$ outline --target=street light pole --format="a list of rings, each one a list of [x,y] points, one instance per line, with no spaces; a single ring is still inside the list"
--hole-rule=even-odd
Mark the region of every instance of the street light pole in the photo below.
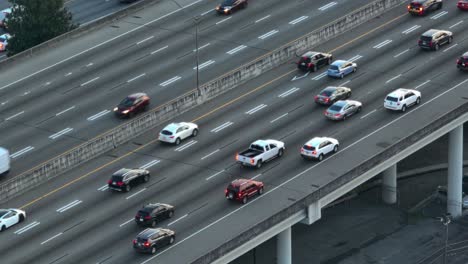
[[[450,213],[446,213],[444,216],[439,218],[439,219],[445,227],[446,229],[445,243],[444,250],[443,259],[443,263],[446,264],[447,258],[448,237],[449,233],[449,225],[451,222],[451,215]]]

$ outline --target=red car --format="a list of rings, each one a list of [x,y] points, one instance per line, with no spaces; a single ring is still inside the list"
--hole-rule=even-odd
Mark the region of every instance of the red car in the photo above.
[[[468,0],[459,0],[457,4],[457,7],[461,10],[468,10]]]
[[[120,102],[118,106],[114,108],[114,113],[118,116],[126,117],[130,117],[134,115],[139,112],[147,110],[148,106],[150,102],[150,98],[144,93],[136,93],[128,96],[123,100]]]
[[[240,201],[244,204],[246,204],[249,198],[257,194],[260,195],[263,193],[264,184],[262,182],[256,181],[249,179],[236,179],[228,185],[228,186],[225,190],[225,195],[227,199]]]
[[[465,52],[457,61],[457,68],[461,70],[466,71],[468,70],[468,52]]]

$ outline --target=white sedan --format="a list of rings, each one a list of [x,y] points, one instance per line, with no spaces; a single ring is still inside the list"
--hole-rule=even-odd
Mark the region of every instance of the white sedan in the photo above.
[[[12,226],[25,220],[26,215],[25,211],[18,209],[0,209],[0,231],[3,231]]]
[[[163,142],[172,143],[176,143],[174,144],[178,145],[182,142],[181,141],[187,138],[192,136],[194,137],[198,135],[198,125],[197,125],[193,123],[185,122],[181,122],[179,123],[172,123],[166,126],[159,134],[159,140]]]
[[[10,34],[6,33],[2,35],[0,35],[0,51],[5,51],[8,44],[9,39],[11,38]]]
[[[332,153],[336,153],[339,147],[339,143],[337,139],[326,137],[314,137],[305,143],[301,150],[301,156],[304,158],[314,158],[322,161],[325,155]]]

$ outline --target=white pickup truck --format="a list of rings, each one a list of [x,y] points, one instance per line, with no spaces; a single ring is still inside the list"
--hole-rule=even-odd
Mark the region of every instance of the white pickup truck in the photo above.
[[[285,149],[284,142],[279,141],[271,139],[265,140],[257,140],[251,144],[248,149],[241,152],[236,155],[236,160],[240,163],[245,166],[250,166],[254,167],[259,168],[261,167],[263,163],[273,159],[277,157],[281,157],[283,154]]]

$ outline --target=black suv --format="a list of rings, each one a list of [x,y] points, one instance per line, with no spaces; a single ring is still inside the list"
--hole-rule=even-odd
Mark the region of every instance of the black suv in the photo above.
[[[160,203],[156,203],[154,204],[148,204],[144,206],[136,213],[135,219],[136,223],[140,226],[145,226],[149,225],[152,227],[156,227],[156,223],[164,219],[171,218],[174,214],[174,206],[166,204]]]
[[[168,229],[158,228],[156,229],[152,228],[148,228],[138,234],[137,238],[133,240],[133,248],[138,252],[155,254],[157,248],[160,248],[166,245],[173,244],[175,240],[175,231]]]
[[[464,71],[468,70],[468,52],[465,52],[457,61],[457,68],[461,70],[466,70]]]
[[[422,34],[418,42],[418,45],[423,49],[425,49],[438,50],[442,44],[450,44],[453,40],[453,36],[452,32],[444,30],[430,29]]]
[[[438,10],[442,8],[443,4],[442,0],[412,0],[407,7],[409,13],[413,15],[420,15],[418,16],[425,15],[431,11]]]
[[[132,186],[138,183],[143,182],[148,182],[150,177],[150,171],[143,169],[129,169],[123,168],[114,173],[108,183],[109,190],[123,191],[128,192],[130,191]]]

